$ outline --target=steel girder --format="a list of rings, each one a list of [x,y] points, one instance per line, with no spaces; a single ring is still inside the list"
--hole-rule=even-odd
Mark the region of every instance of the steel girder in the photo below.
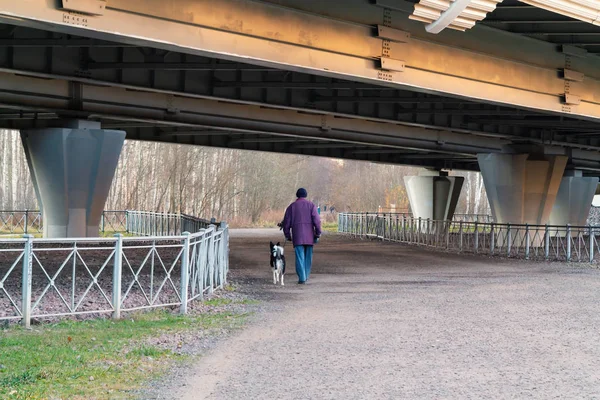
[[[581,49],[563,47],[478,25],[470,33],[446,32],[435,36],[426,34],[421,23],[407,20],[412,6],[400,0],[378,0],[373,4],[366,0],[345,0],[342,7],[339,2],[284,0],[265,2],[241,0],[122,0],[111,2],[101,16],[77,14],[56,8],[55,0],[0,0],[0,19],[4,22],[102,39],[208,56],[277,68],[281,68],[397,88],[461,97],[477,101],[527,108],[598,121],[600,117],[600,58],[587,56]]]
[[[137,87],[123,86],[109,86],[101,82],[82,79],[76,81],[41,74],[26,76],[0,71],[0,108],[12,109],[32,113],[30,120],[23,126],[4,124],[0,118],[0,126],[9,128],[38,127],[60,124],[60,120],[44,119],[44,114],[54,114],[64,118],[88,118],[105,121],[115,121],[116,127],[126,129],[128,123],[138,135],[130,138],[189,144],[288,152],[344,158],[369,159],[355,156],[359,154],[411,154],[407,159],[421,157],[419,165],[445,165],[452,169],[453,159],[460,158],[463,166],[478,153],[499,153],[510,140],[480,132],[440,130],[385,120],[357,118],[352,116],[278,107],[266,107],[260,104],[229,101],[200,96],[183,96],[179,93],[157,90],[142,90]],[[566,143],[545,144],[545,153],[569,155],[574,167],[600,171],[600,150],[595,148],[566,148]],[[374,158],[374,161],[414,164],[399,157]],[[336,149],[336,152],[304,152],[305,144],[314,149]],[[239,146],[244,143],[259,143],[263,141],[273,147]],[[201,136],[209,136],[211,141],[197,140]],[[275,146],[287,142],[293,145],[287,147]],[[427,152],[432,155],[420,156],[414,153]],[[155,127],[164,128],[161,134]],[[251,139],[244,138],[244,135],[252,135]],[[268,136],[261,140],[260,135]]]
[[[43,75],[29,76],[18,75],[0,71],[0,107],[43,112],[52,112],[60,115],[76,117],[80,114],[84,117],[151,122],[159,126],[184,126],[222,129],[224,133],[232,131],[251,133],[261,133],[367,145],[376,145],[415,150],[428,150],[440,153],[470,155],[482,152],[497,152],[509,141],[491,137],[478,136],[473,134],[430,129],[382,120],[368,120],[346,116],[273,107],[237,102],[230,102],[198,96],[181,96],[176,93],[161,91],[142,91],[136,87],[99,86],[101,83],[83,79],[77,82]]]

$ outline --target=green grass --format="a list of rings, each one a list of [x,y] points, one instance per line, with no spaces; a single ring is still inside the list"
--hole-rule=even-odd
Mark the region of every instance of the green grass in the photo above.
[[[322,223],[321,227],[323,231],[332,232],[337,232],[338,230],[338,226],[337,222],[330,222],[326,223]]]
[[[212,299],[206,300],[205,299],[204,304],[211,306],[218,307],[227,305],[232,304],[243,304],[245,305],[256,304],[260,303],[256,300],[248,299],[242,299],[234,300],[226,298],[214,298]]]
[[[236,287],[230,283],[228,283],[224,288],[225,291],[228,292],[234,292],[236,289]]]
[[[99,232],[99,237],[103,237],[114,238],[115,234],[118,233],[122,233],[120,234],[124,237],[132,237],[138,236],[140,235],[135,235],[124,231],[122,232],[106,231],[104,232]]]
[[[33,330],[27,330],[16,326],[0,331],[0,399],[101,399],[128,398],[132,396],[132,390],[139,388],[140,384],[165,370],[171,363],[185,358],[167,349],[147,344],[149,338],[193,329],[216,330],[239,327],[245,319],[245,315],[222,312],[208,313],[197,316],[182,316],[163,311],[152,311],[117,321],[107,320],[67,321],[54,324],[35,326]]]
[[[24,237],[24,233],[11,233],[8,231],[0,231],[0,238],[6,239],[9,238],[22,238]],[[29,233],[32,234],[34,238],[42,238],[44,234],[40,233]]]

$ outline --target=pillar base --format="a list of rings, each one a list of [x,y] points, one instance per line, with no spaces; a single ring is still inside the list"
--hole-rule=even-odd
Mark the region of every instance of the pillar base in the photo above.
[[[548,223],[555,201],[568,157],[559,155],[501,154],[478,154],[478,160],[494,221],[500,223],[543,225]]]
[[[125,132],[99,129],[99,123],[84,121],[73,121],[68,128],[52,128],[23,131],[21,135],[33,183],[44,220],[44,237],[50,238],[73,237],[94,237],[99,235],[99,224],[125,138]]]
[[[567,171],[562,179],[554,206],[550,215],[549,224],[563,226],[569,224],[573,226],[586,226],[592,202],[599,182],[599,177],[583,177],[581,171]]]
[[[405,184],[412,212],[414,218],[437,220],[451,220],[454,214],[462,186],[464,182],[464,177],[448,177],[447,173],[435,171],[426,171],[417,176],[410,176],[404,177]]]

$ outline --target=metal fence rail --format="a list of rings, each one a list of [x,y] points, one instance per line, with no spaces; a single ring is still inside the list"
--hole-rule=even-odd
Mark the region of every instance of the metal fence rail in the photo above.
[[[127,215],[128,211],[120,210],[105,210],[102,214],[100,226],[100,232],[104,233],[106,232],[110,233],[111,232],[115,233],[127,231]]]
[[[0,235],[5,234],[42,233],[42,220],[40,211],[30,210],[15,210],[13,211],[9,210],[7,211],[0,211]]]
[[[140,211],[128,211],[125,212],[125,226],[128,233],[144,236],[161,235],[176,235],[185,232],[195,232],[206,228],[215,222],[214,218],[212,221],[184,214],[163,213]]]
[[[466,222],[478,222],[489,223],[493,222],[493,219],[491,215],[485,214],[454,214],[453,217],[453,221],[457,221],[457,222],[461,221]]]
[[[487,214],[454,214],[452,220],[458,222],[462,221],[465,222],[485,222],[489,223],[494,222],[492,216]],[[357,213],[341,213],[339,214],[357,215],[361,215],[366,216],[373,218],[384,215],[389,216],[396,218],[412,218],[412,213],[408,212],[359,212]]]
[[[2,210],[0,213],[0,235],[30,234],[35,234],[42,233],[43,229],[43,222],[42,213],[38,210]],[[99,231],[103,233],[114,233],[126,231],[126,215],[129,211],[121,210],[106,210],[102,213]]]
[[[169,213],[161,213],[141,211],[127,211],[126,216],[126,231],[131,234],[145,236],[162,235],[160,236],[176,235],[181,233],[181,215]]]
[[[228,254],[229,250],[228,227],[223,222],[220,226],[210,225],[193,234],[187,233],[171,236],[127,237],[117,234],[111,238],[36,239],[29,234],[20,239],[0,239],[0,320],[21,320],[25,326],[29,326],[32,318],[40,318],[109,313],[118,319],[123,311],[171,306],[178,306],[181,313],[186,313],[189,302],[224,286],[229,268]]]
[[[496,224],[492,222],[464,221],[439,221],[418,219],[402,214],[339,213],[338,217],[338,232],[357,236],[374,237],[386,241],[392,241],[432,247],[453,251],[505,256],[526,259],[583,262],[591,262],[600,257],[598,250],[598,239],[600,235],[600,226],[569,226]]]
[[[100,233],[127,233],[144,236],[169,235],[176,235],[186,231],[195,232],[207,228],[210,224],[216,222],[184,214],[162,213],[156,212],[125,210],[105,210],[102,214],[99,229]],[[0,235],[31,234],[43,233],[43,220],[41,212],[36,210],[25,210],[23,211],[0,211]]]

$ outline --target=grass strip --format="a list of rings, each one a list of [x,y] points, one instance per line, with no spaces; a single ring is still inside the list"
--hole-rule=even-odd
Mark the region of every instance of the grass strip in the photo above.
[[[241,326],[247,314],[238,314],[227,311],[216,311],[194,316],[173,314],[164,310],[156,310],[137,314],[121,320],[100,319],[81,321],[64,321],[60,323],[37,325],[31,331],[15,326],[0,331],[0,399],[129,399],[142,383],[158,375],[173,363],[186,357],[171,349],[148,344],[150,338],[189,331],[207,331],[229,329]],[[221,305],[219,300],[208,300],[216,306]]]

